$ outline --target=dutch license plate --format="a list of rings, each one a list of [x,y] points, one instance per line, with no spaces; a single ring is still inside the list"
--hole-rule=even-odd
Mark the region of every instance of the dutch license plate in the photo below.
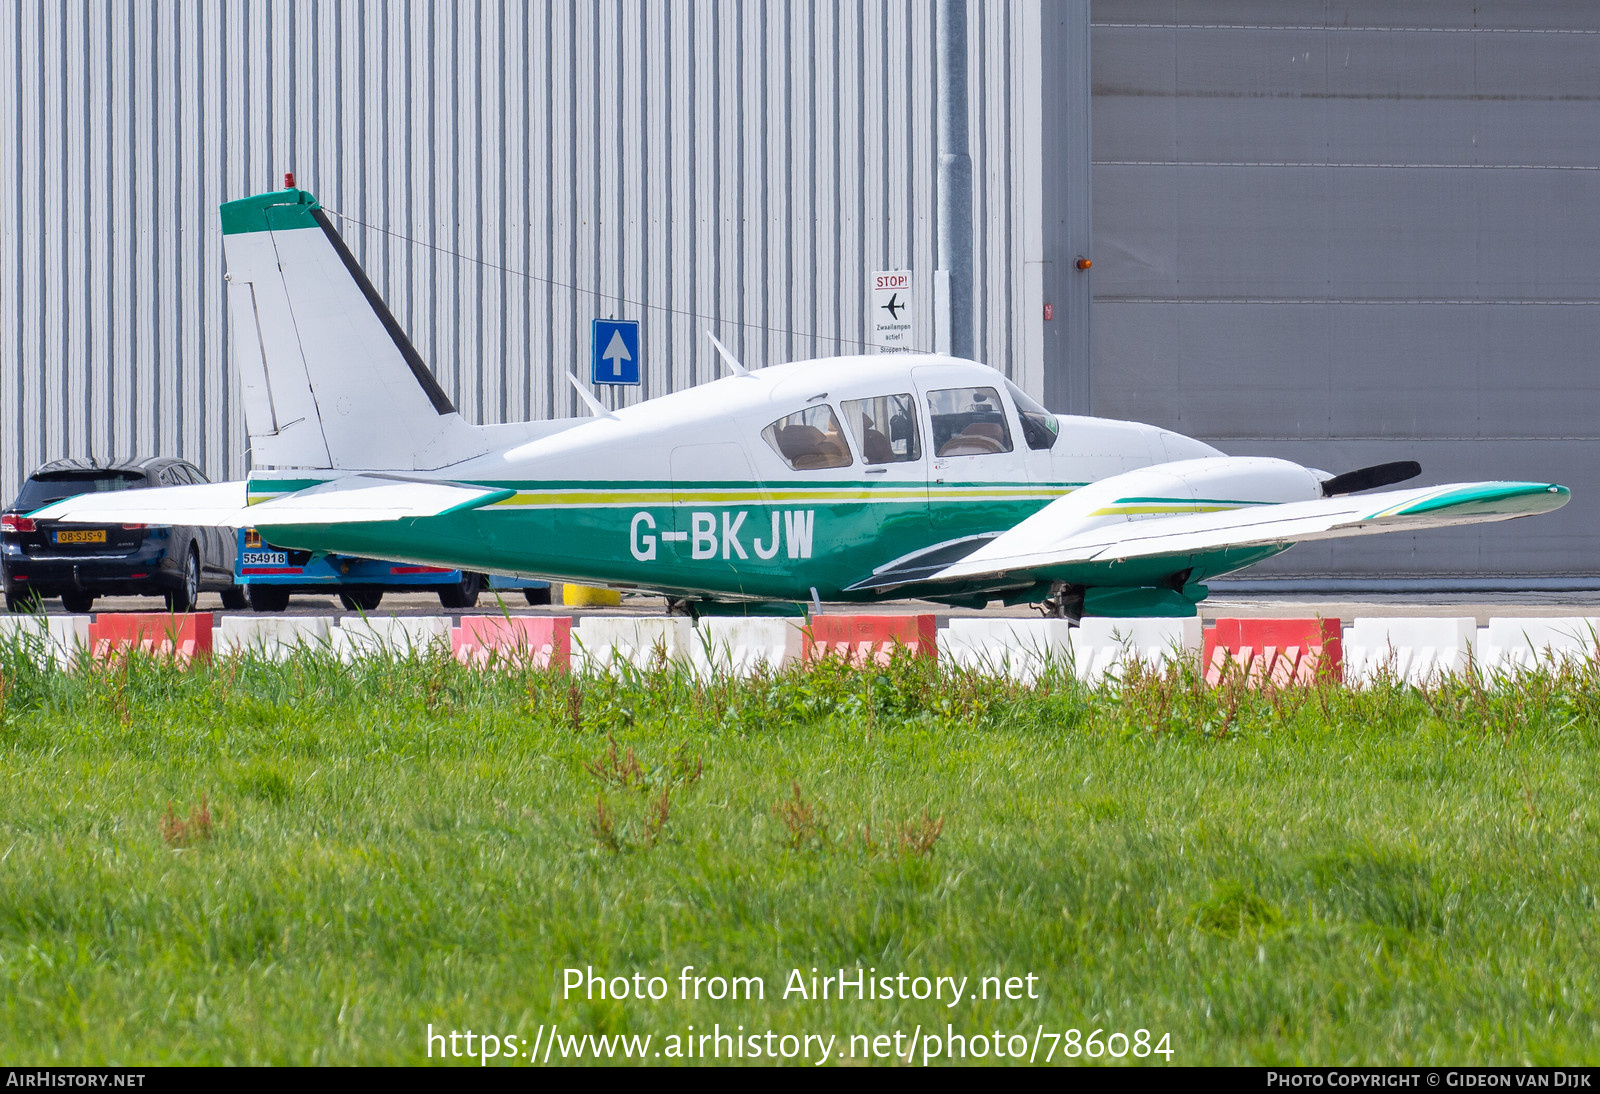
[[[242,559],[242,566],[287,566],[287,553],[282,551],[244,551]]]
[[[59,530],[54,533],[54,540],[57,544],[80,543],[105,543],[107,539],[106,531],[102,529],[88,529],[84,530]]]

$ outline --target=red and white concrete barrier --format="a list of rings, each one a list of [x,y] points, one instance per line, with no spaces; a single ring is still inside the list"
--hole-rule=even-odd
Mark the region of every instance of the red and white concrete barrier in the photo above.
[[[212,613],[99,613],[88,627],[88,642],[92,656],[97,660],[109,660],[132,650],[159,657],[170,657],[184,664],[212,654],[213,618]]]
[[[937,658],[936,618],[932,613],[912,615],[865,615],[823,614],[813,616],[804,631],[803,657],[806,662],[814,662],[829,658],[841,658],[853,665],[887,664],[897,652],[933,659]]]
[[[1226,679],[1238,679],[1251,686],[1329,683],[1337,683],[1343,680],[1342,632],[1340,620],[1313,618],[1289,619],[1249,619],[1221,618],[1205,634],[1203,657],[1206,682],[1214,687]]]
[[[452,634],[453,653],[457,660],[476,667],[495,666],[567,670],[571,663],[572,618],[563,616],[463,616]]]

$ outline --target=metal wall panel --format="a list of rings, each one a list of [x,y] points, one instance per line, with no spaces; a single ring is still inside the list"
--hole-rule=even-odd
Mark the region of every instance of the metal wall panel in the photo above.
[[[467,417],[488,422],[578,413],[565,372],[587,373],[589,319],[613,315],[643,320],[644,386],[602,396],[614,405],[718,376],[708,328],[751,366],[858,349],[867,332],[865,274],[876,268],[913,268],[921,339],[932,348],[936,142],[934,0],[166,0],[20,0],[0,7],[0,176],[6,180],[0,265],[0,491],[9,497],[37,462],[68,454],[170,453],[193,459],[213,476],[241,476],[248,460],[230,361],[217,204],[279,185],[285,170],[319,196],[445,388]],[[1001,0],[969,5],[978,353],[1040,392],[1043,366],[1025,353],[1021,198],[1023,36],[1040,0]]]
[[[1600,502],[1600,382],[1591,363],[1600,321],[1600,10],[1575,0],[1496,4],[1222,0],[1095,0],[1092,11],[1095,264],[1094,412],[1168,424],[1235,453],[1288,456],[1338,471],[1391,459],[1419,458],[1428,480],[1519,477],[1567,483],[1575,500],[1557,515],[1505,525],[1301,547],[1250,572],[1252,576],[1364,579],[1444,577],[1468,581],[1600,580],[1595,545]]]

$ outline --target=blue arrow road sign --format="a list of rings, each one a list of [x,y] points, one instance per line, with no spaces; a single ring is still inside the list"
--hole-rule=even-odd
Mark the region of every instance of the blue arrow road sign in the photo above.
[[[638,385],[640,381],[639,327],[638,321],[626,321],[594,319],[592,323],[592,380],[593,384]]]

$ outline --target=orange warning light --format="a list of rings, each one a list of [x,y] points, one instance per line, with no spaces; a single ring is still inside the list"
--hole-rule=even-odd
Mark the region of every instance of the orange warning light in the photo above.
[[[1081,256],[1077,258],[1075,265],[1078,270],[1087,270],[1091,268],[1092,264],[1090,259]]]

